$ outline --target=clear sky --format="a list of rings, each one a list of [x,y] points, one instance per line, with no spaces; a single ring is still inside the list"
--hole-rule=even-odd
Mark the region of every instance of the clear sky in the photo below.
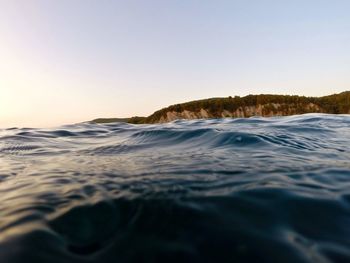
[[[266,93],[320,96],[350,90],[350,0],[174,0],[21,0],[0,0],[0,127],[20,126],[47,127],[89,120],[98,117],[112,117],[145,116],[167,105],[203,98]]]

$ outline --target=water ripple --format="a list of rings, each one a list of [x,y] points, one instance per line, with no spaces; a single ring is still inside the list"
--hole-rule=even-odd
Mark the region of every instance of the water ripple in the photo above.
[[[256,117],[245,119],[178,120],[171,123],[152,125],[133,125],[124,123],[102,124],[85,123],[60,127],[56,129],[15,128],[0,130],[0,258],[2,262],[238,262],[350,262],[350,163],[350,117],[346,115],[307,114],[298,116],[266,118]]]

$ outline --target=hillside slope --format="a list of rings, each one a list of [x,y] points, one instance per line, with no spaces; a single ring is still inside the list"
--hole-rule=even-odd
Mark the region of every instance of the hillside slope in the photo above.
[[[340,93],[322,97],[313,97],[282,95],[271,95],[267,94],[229,97],[221,98],[213,98],[194,101],[172,105],[157,111],[148,117],[116,118],[106,118],[96,119],[92,121],[96,123],[127,122],[135,124],[150,123],[163,123],[172,121],[178,119],[220,118],[228,117],[235,118],[242,118],[254,116],[272,117],[273,116],[285,116],[298,114],[313,113],[346,114],[350,114],[350,91]]]
[[[162,123],[180,119],[216,118],[231,117],[235,118],[240,117],[263,116],[267,117],[274,116],[283,116],[299,114],[312,113],[350,114],[350,90],[342,93],[321,97],[312,97],[281,95],[250,95],[243,97],[238,96],[223,98],[213,98],[172,105],[168,107],[155,112],[151,115],[142,119],[138,118],[136,123]],[[128,122],[135,123],[131,118]]]

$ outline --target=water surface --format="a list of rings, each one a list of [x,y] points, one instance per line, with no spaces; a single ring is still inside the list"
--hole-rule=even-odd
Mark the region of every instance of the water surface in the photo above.
[[[350,262],[350,115],[336,115],[308,114],[290,117],[180,121],[156,125],[135,125],[120,123],[102,125],[88,123],[65,126],[55,129],[0,129],[0,262],[58,262],[290,262]]]

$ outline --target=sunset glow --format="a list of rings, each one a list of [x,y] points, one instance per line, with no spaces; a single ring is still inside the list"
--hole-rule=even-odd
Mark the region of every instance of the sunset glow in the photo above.
[[[50,126],[84,121],[99,117],[115,117],[146,116],[159,109],[175,103],[204,98],[266,93],[320,96],[348,90],[350,82],[350,57],[349,46],[350,34],[349,1],[291,1],[282,5],[279,1],[267,1],[275,4],[265,5],[260,1],[202,1],[171,2],[157,1],[21,1],[0,1],[0,127],[21,126]]]

